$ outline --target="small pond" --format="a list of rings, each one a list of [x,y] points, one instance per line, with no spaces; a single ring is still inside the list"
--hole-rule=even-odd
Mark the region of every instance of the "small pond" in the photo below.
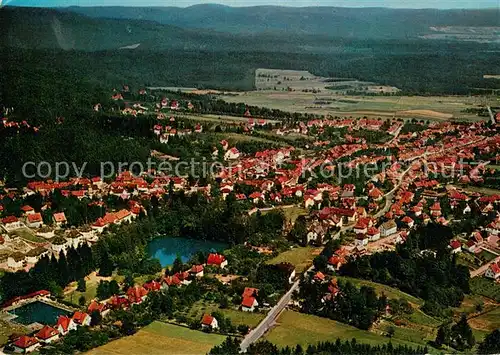
[[[222,251],[229,246],[225,243],[213,241],[200,240],[185,238],[180,238],[165,237],[161,238],[157,238],[148,243],[147,252],[150,257],[159,259],[162,267],[164,267],[172,265],[177,256],[180,255],[183,262],[187,262],[195,253],[199,251],[208,252],[212,250],[218,251]]]

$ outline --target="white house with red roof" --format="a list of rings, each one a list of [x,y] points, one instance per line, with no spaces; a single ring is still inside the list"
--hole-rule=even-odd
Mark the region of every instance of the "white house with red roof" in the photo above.
[[[235,160],[239,158],[240,157],[240,153],[236,147],[234,147],[228,150],[227,151],[224,156],[224,160]]]
[[[78,311],[74,313],[72,319],[74,324],[76,324],[76,326],[89,326],[91,321],[91,319],[90,315],[84,312],[80,312]]]
[[[500,262],[496,263],[494,263],[490,264],[489,268],[487,269],[485,273],[485,277],[496,280],[500,279]]]
[[[379,229],[373,226],[371,227],[369,227],[367,231],[367,235],[370,239],[370,241],[375,241],[379,239],[380,239],[381,234]]]
[[[55,327],[59,332],[62,335],[66,335],[69,331],[77,329],[77,325],[74,323],[73,319],[67,316],[61,315],[58,319]]]
[[[59,331],[56,329],[47,325],[45,325],[40,331],[36,333],[35,337],[41,342],[45,344],[48,344],[58,340],[59,338]]]
[[[451,240],[449,244],[449,246],[451,249],[451,253],[456,253],[461,252],[461,242],[457,240]]]
[[[64,212],[60,212],[58,213],[54,213],[53,216],[53,220],[54,224],[55,224],[60,227],[66,223],[67,223],[67,220]]]
[[[27,220],[26,220],[28,228],[39,228],[43,226],[43,219],[41,213],[37,212],[38,213],[28,214],[27,216]]]
[[[400,220],[408,226],[408,228],[412,228],[414,225],[414,221],[411,217],[407,216],[406,216]]]
[[[257,308],[259,304],[256,298],[252,296],[244,296],[241,303],[242,311],[249,312],[253,312],[255,309],[256,306]]]
[[[208,314],[204,314],[201,321],[201,325],[203,329],[217,329],[218,327],[218,322],[216,318]]]
[[[204,276],[204,266],[202,265],[194,265],[190,268],[189,272],[192,277],[195,277],[200,278]]]
[[[223,255],[216,253],[210,253],[207,259],[207,265],[212,265],[217,266],[221,268],[225,268],[227,266],[228,262],[224,255]]]
[[[40,342],[34,337],[26,336],[28,335],[24,335],[20,337],[12,344],[15,353],[30,353],[34,351],[41,346]]]

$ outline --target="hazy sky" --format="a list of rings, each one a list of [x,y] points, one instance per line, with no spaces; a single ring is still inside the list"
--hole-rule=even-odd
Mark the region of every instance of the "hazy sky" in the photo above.
[[[103,6],[107,5],[122,6],[176,6],[183,7],[203,3],[216,3],[233,6],[273,5],[294,6],[330,6],[353,7],[369,7],[373,6],[382,7],[405,8],[439,8],[443,9],[450,8],[500,8],[500,0],[4,0],[0,0],[0,4],[6,5],[25,6],[40,6],[45,7],[78,5],[76,6]]]

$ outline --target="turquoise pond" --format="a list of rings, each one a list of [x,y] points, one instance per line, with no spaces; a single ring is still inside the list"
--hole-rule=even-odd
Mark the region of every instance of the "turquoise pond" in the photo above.
[[[39,301],[35,301],[12,310],[8,312],[18,316],[13,321],[26,325],[33,323],[38,323],[46,325],[54,325],[60,315],[71,315],[71,313],[67,311]]]
[[[159,259],[160,263],[164,267],[172,265],[178,254],[180,256],[183,262],[187,262],[197,251],[209,252],[213,250],[218,251],[223,251],[228,245],[224,243],[220,242],[182,238],[163,237],[165,238],[157,238],[148,243],[147,252],[150,257]]]

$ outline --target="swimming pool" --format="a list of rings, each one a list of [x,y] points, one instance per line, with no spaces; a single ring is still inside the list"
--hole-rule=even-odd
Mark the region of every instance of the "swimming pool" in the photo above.
[[[65,310],[48,304],[40,301],[36,301],[19,307],[9,311],[9,313],[18,316],[12,320],[16,322],[27,325],[34,323],[39,323],[45,325],[54,325],[60,315],[70,315],[71,313]]]

